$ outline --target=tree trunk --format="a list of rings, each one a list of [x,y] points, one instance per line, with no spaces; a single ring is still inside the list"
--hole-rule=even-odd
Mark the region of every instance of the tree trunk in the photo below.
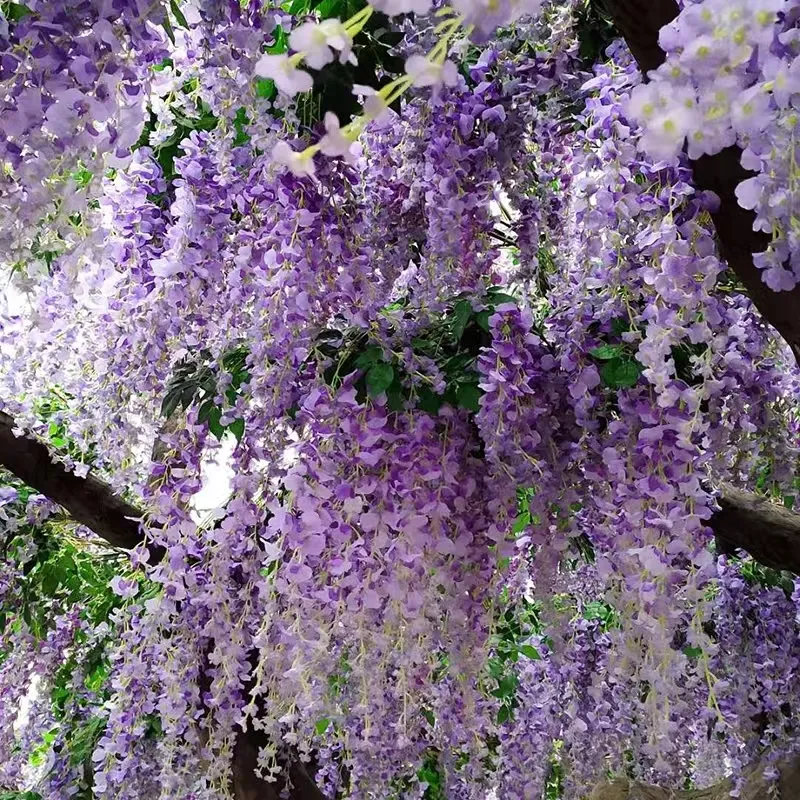
[[[589,800],[729,800],[732,787],[730,780],[726,780],[712,787],[700,790],[682,791],[671,791],[656,787],[622,780],[597,786],[591,795]],[[779,793],[776,795],[772,790],[774,785],[763,777],[764,763],[760,764],[749,772],[738,800],[797,800],[800,796],[800,758],[780,765]]]
[[[734,145],[713,156],[704,156],[693,162],[694,182],[698,188],[714,192],[720,199],[720,208],[712,215],[718,236],[721,253],[747,290],[749,295],[765,320],[777,330],[790,346],[796,358],[800,359],[800,286],[789,292],[774,292],[762,281],[761,272],[753,263],[753,255],[766,249],[771,239],[766,234],[754,231],[755,213],[740,207],[735,194],[736,187],[745,179],[754,175],[740,166],[741,150]],[[644,73],[657,68],[666,58],[658,43],[659,29],[679,15],[676,0],[604,0],[605,7]]]

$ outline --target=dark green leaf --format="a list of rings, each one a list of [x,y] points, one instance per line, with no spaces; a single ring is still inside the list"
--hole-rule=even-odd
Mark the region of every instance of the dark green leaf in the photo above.
[[[611,330],[615,336],[620,336],[624,333],[630,331],[632,328],[629,318],[624,317],[613,318],[611,322]]]
[[[178,4],[177,0],[170,0],[170,8],[179,26],[183,28],[188,28],[189,25],[183,13]]]
[[[593,357],[599,360],[610,360],[621,357],[624,353],[624,349],[622,345],[609,345],[607,344],[596,347],[588,352]]]
[[[374,397],[384,393],[392,383],[394,379],[394,369],[390,364],[383,362],[375,364],[368,370],[366,377],[367,392]]]
[[[530,645],[521,645],[519,648],[519,652],[523,655],[530,659],[535,660],[540,660],[541,656],[536,648]]]
[[[428,413],[434,414],[438,414],[444,399],[442,395],[437,394],[427,387],[422,387],[418,393],[418,402],[419,408]]]
[[[370,345],[360,354],[358,356],[355,361],[355,366],[360,369],[365,369],[383,361],[383,352],[382,348],[376,345]]]
[[[32,13],[30,9],[23,4],[11,2],[4,2],[1,7],[4,15],[9,22],[16,22]]]
[[[632,387],[638,382],[642,369],[641,365],[636,360],[626,359],[613,359],[605,364],[601,371],[601,378],[605,386],[613,389],[628,388]]]
[[[495,291],[489,290],[487,297],[489,303],[494,306],[510,303],[517,305],[519,301],[513,296],[501,291]]]
[[[241,442],[245,429],[245,421],[241,418],[237,418],[227,427],[230,431],[236,438],[238,442]]]
[[[457,390],[457,397],[459,406],[469,411],[477,413],[480,409],[480,399],[483,394],[476,383],[466,383],[460,385]]]
[[[455,305],[453,310],[452,331],[454,338],[459,342],[473,312],[471,304],[468,300],[460,300]]]
[[[213,405],[209,411],[207,419],[207,422],[209,430],[217,439],[222,439],[225,430],[220,421],[221,420],[222,412],[218,406]]]

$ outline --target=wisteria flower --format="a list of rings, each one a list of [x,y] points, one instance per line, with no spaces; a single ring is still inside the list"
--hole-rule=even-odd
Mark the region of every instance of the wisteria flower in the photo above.
[[[313,69],[320,69],[334,60],[334,50],[339,51],[339,59],[342,63],[349,62],[355,64],[357,60],[352,52],[352,39],[339,19],[327,19],[320,22],[305,22],[290,33],[289,40],[290,47],[303,55],[304,62]]]
[[[328,156],[340,156],[350,163],[354,162],[355,156],[352,151],[353,141],[344,134],[342,132],[338,118],[333,112],[326,112],[324,119],[324,124],[326,132],[319,142],[320,152]]]
[[[452,61],[445,61],[441,64],[430,60],[426,55],[414,54],[406,60],[405,69],[407,74],[412,78],[414,86],[419,87],[436,86],[455,86],[458,81],[458,69]]]
[[[128,579],[118,575],[110,581],[110,587],[115,594],[123,598],[130,598],[134,596],[138,593],[139,586],[137,581],[132,579]]]
[[[289,96],[293,96],[298,93],[310,91],[313,87],[313,79],[308,72],[298,69],[286,54],[275,55],[271,54],[263,54],[255,66],[255,74],[260,77],[272,79],[279,91]]]
[[[352,88],[352,93],[361,99],[365,117],[370,121],[382,126],[390,121],[393,113],[382,96],[373,87],[359,84],[354,84]]]
[[[295,175],[299,177],[315,177],[315,167],[313,157],[314,153],[308,149],[303,151],[296,151],[286,142],[281,140],[276,143],[272,151],[273,162],[286,167]]]
[[[389,16],[394,16],[411,13],[419,15],[426,14],[431,8],[432,4],[432,0],[376,0],[370,4],[378,10]]]

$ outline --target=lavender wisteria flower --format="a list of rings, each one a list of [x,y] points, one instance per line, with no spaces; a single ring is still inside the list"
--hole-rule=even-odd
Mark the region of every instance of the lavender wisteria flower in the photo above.
[[[800,748],[800,584],[747,558],[719,556],[710,527],[723,483],[791,507],[797,492],[800,377],[792,352],[763,320],[726,265],[712,223],[719,199],[695,188],[687,159],[737,143],[752,175],[737,192],[774,245],[756,260],[771,288],[792,289],[796,281],[794,199],[798,44],[796,2],[690,2],[660,36],[668,61],[646,84],[623,43],[611,43],[588,72],[585,3],[465,2],[442,8],[421,0],[376,3],[393,21],[367,6],[348,20],[322,19],[328,5],[266,8],[260,2],[82,3],[74,8],[35,0],[0,19],[1,155],[3,273],[16,294],[0,295],[0,404],[20,435],[37,438],[75,481],[100,479],[141,511],[140,543],[129,556],[107,548],[36,489],[0,471],[0,786],[54,800],[92,794],[99,800],[235,798],[242,775],[270,797],[302,768],[327,797],[539,800],[545,791],[578,800],[609,772],[675,789],[709,784],[766,757],[771,777]]]
[[[644,128],[643,143],[652,157],[673,162],[685,147],[690,159],[714,154],[737,143],[743,150],[742,165],[757,176],[746,180],[736,191],[741,206],[756,213],[755,229],[772,235],[770,248],[755,259],[766,284],[774,291],[792,291],[800,278],[791,210],[794,200],[796,100],[800,92],[800,60],[794,28],[794,4],[785,0],[765,0],[757,3],[708,1],[687,5],[675,21],[661,30],[660,43],[668,55],[664,64],[650,74],[650,82],[636,87],[631,96],[631,114]]]

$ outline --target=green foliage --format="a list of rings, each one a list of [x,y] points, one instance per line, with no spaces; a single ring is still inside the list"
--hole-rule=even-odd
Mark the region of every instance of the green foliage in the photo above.
[[[327,329],[319,335],[316,350],[319,360],[323,363],[325,381],[336,390],[345,377],[358,370],[364,372],[356,381],[357,397],[360,401],[386,393],[389,410],[396,411],[414,407],[435,415],[444,404],[476,413],[479,409],[481,394],[476,364],[480,349],[489,344],[488,320],[496,307],[504,303],[517,303],[516,298],[493,286],[476,304],[463,294],[454,298],[441,316],[432,320],[410,343],[412,352],[436,363],[444,376],[445,390],[439,393],[424,374],[407,374],[405,363],[385,343],[385,337],[379,342],[361,329],[342,332]],[[404,301],[399,301],[385,310],[388,319],[407,308]],[[390,341],[396,330],[391,325],[388,336]]]
[[[553,742],[553,750],[549,762],[549,769],[545,787],[545,791],[543,800],[562,800],[564,789],[564,768],[560,756],[563,743],[561,740]]]
[[[522,660],[539,660],[541,656],[538,650],[530,641],[533,636],[541,634],[542,629],[539,617],[540,607],[535,603],[524,598],[513,604],[501,604],[496,617],[495,627],[491,641],[492,655],[486,666],[485,689],[489,695],[496,698],[500,704],[496,721],[500,724],[512,719],[519,704],[517,697],[517,690],[519,682],[516,665]]]
[[[575,8],[575,22],[580,55],[587,68],[592,66],[598,61],[602,61],[607,48],[619,35],[610,17],[601,3],[597,0],[584,0]]]
[[[244,419],[238,418],[224,426],[221,421],[224,408],[219,406],[216,399],[219,395],[218,376],[220,372],[229,377],[223,396],[229,406],[235,405],[244,385],[249,381],[250,375],[246,363],[249,352],[245,346],[238,346],[223,355],[216,366],[212,366],[212,354],[206,350],[201,350],[197,359],[185,359],[177,366],[162,403],[161,414],[166,418],[172,417],[179,405],[185,410],[195,403],[199,404],[198,421],[207,424],[210,432],[220,440],[227,430],[240,441],[244,432]]]
[[[27,630],[37,638],[44,640],[57,618],[78,607],[88,626],[77,629],[63,661],[43,686],[49,694],[54,724],[28,754],[30,766],[40,767],[46,762],[49,751],[55,747],[67,753],[71,764],[77,767],[91,764],[91,755],[106,726],[101,704],[108,698],[109,665],[106,653],[107,639],[89,639],[89,630],[95,637],[99,624],[108,622],[112,612],[129,602],[114,594],[109,585],[113,577],[119,573],[123,563],[116,554],[100,552],[73,536],[71,525],[58,517],[53,517],[38,525],[22,524],[0,543],[0,556],[9,564],[16,564],[17,574],[13,592],[6,594],[0,608],[0,662],[9,655],[17,631]],[[16,504],[6,506],[6,512],[22,520],[30,490],[10,478],[1,480],[18,491]],[[75,800],[91,800],[90,787],[83,783]],[[0,796],[22,800],[39,795],[13,794]],[[148,584],[139,599],[158,588]]]
[[[356,381],[357,399],[362,402],[385,394],[391,412],[414,407],[435,415],[444,403],[475,413],[479,410],[481,394],[476,364],[480,348],[488,344],[488,319],[499,304],[517,302],[513,296],[493,287],[479,302],[477,311],[467,297],[459,296],[411,342],[412,352],[433,359],[445,377],[445,392],[438,393],[424,374],[408,374],[398,354],[388,348],[383,338],[379,341],[361,328],[349,330],[324,329],[317,334],[309,365],[315,362],[321,367],[326,384],[337,390],[347,376],[358,373]],[[220,422],[224,409],[217,404],[220,373],[229,376],[224,395],[227,407],[234,406],[250,376],[247,366],[248,350],[242,345],[227,352],[214,365],[211,353],[202,349],[198,356],[184,359],[176,368],[162,403],[161,415],[168,418],[181,406],[184,410],[198,403],[198,421],[207,423],[212,434],[220,438],[227,429],[241,440],[245,423],[240,418],[226,426]],[[403,300],[385,309],[388,318],[406,307]],[[389,325],[389,340],[396,330]]]
[[[5,18],[10,23],[14,23],[24,18],[32,13],[30,9],[24,4],[12,2],[2,2],[0,5],[0,10]],[[0,800],[2,800],[3,795],[0,795]]]
[[[37,400],[34,406],[37,416],[44,422],[48,422],[47,439],[51,446],[69,456],[76,462],[88,464],[94,464],[96,457],[96,446],[92,444],[85,448],[79,447],[70,436],[64,417],[69,408],[70,397],[54,386],[43,399]]]
[[[446,788],[439,762],[438,752],[432,750],[427,754],[423,764],[417,772],[417,777],[420,782],[426,784],[424,795],[424,800],[447,800]]]
[[[114,555],[103,555],[88,552],[80,542],[72,539],[63,523],[49,522],[36,529],[23,526],[19,533],[5,544],[3,556],[9,560],[21,559],[22,575],[17,586],[21,602],[19,610],[21,618],[35,636],[43,638],[55,613],[63,613],[79,603],[85,618],[95,624],[104,621],[112,609],[120,604],[120,599],[109,590],[109,582],[118,571],[119,559]],[[0,609],[0,633],[12,617],[13,609]],[[27,561],[23,554],[27,552],[30,538],[37,544],[34,555]]]
[[[739,563],[739,568],[742,578],[749,583],[767,588],[781,588],[790,597],[794,590],[794,576],[791,572],[774,569],[763,565],[749,558],[744,558]]]
[[[619,616],[614,608],[608,604],[601,601],[593,601],[586,604],[583,609],[583,615],[586,620],[598,620],[601,624],[601,628],[604,632],[620,626],[620,621]]]

